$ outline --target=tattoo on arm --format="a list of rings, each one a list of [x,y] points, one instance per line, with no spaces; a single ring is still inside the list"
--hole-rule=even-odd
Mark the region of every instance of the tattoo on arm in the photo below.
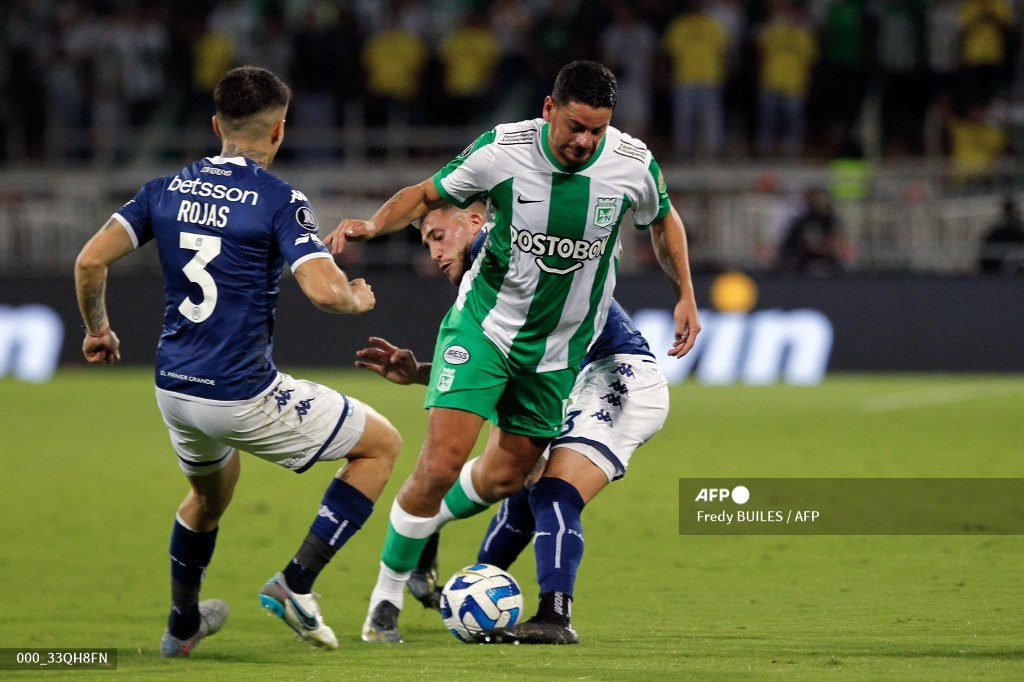
[[[107,315],[105,307],[105,283],[97,283],[89,286],[84,290],[84,301],[87,312],[87,328],[94,330],[100,330]]]

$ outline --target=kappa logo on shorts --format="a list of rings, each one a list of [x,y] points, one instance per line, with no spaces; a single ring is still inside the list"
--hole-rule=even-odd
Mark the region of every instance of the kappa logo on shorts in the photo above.
[[[444,351],[443,358],[448,364],[455,365],[459,365],[464,364],[470,360],[470,354],[467,349],[459,345],[454,345],[449,347]]]
[[[449,368],[443,368],[440,374],[436,385],[436,389],[441,392],[446,392],[451,388],[455,375],[456,370]]]

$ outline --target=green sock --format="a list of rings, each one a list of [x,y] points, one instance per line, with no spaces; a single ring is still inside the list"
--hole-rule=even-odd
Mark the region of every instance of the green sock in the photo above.
[[[394,571],[403,572],[411,571],[416,568],[423,549],[429,539],[429,535],[421,538],[414,538],[403,535],[396,530],[394,524],[389,522],[387,534],[381,556],[381,561]]]
[[[454,518],[461,519],[468,518],[487,510],[491,505],[474,501],[464,489],[462,483],[463,476],[461,476],[453,485],[444,498],[444,504]]]

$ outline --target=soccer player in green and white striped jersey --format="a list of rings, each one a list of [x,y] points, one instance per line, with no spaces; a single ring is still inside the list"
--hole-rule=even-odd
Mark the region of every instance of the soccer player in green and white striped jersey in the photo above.
[[[679,358],[691,349],[700,328],[689,268],[685,232],[681,219],[670,203],[659,166],[643,143],[609,125],[618,91],[613,73],[596,62],[578,61],[564,66],[543,106],[542,118],[496,126],[431,178],[399,191],[367,221],[346,219],[323,241],[338,255],[348,239],[359,240],[402,229],[445,201],[464,207],[478,199],[488,200],[494,221],[487,244],[463,280],[457,300],[442,323],[435,348],[427,397],[428,431],[414,469],[394,501],[379,574],[362,634],[364,641],[403,641],[396,624],[406,582],[427,540],[439,523],[442,503],[449,518],[467,518],[517,491],[562,423],[562,407],[589,346],[603,326],[615,284],[622,221],[630,208],[637,228],[650,230],[657,257],[679,294],[675,308],[676,340],[668,354]],[[483,456],[466,462],[485,419],[495,423]]]

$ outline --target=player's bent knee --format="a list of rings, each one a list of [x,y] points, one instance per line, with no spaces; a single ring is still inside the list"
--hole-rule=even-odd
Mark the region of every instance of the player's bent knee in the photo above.
[[[493,502],[509,497],[521,489],[525,480],[525,476],[520,470],[506,469],[496,471],[484,472],[480,481],[482,490],[477,491],[483,499]]]

